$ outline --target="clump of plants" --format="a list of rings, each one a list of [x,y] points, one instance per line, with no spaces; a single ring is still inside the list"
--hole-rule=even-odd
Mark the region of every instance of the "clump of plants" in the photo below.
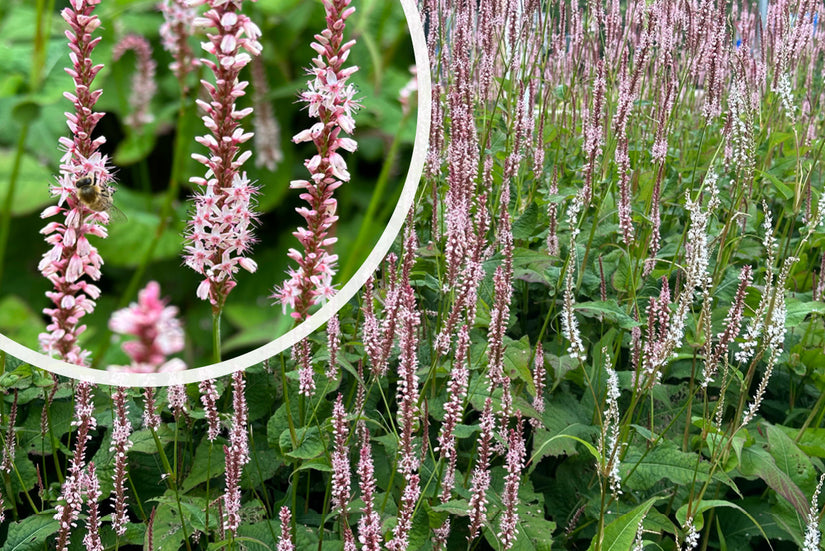
[[[641,550],[648,549],[820,549],[825,447],[825,275],[825,194],[822,170],[823,55],[818,4],[781,2],[767,4],[706,2],[493,2],[425,0],[420,6],[429,52],[432,112],[427,159],[418,199],[394,248],[357,298],[292,351],[223,379],[155,390],[96,387],[57,379],[4,356],[4,516],[0,534],[18,550],[84,540],[97,549],[535,549]]]

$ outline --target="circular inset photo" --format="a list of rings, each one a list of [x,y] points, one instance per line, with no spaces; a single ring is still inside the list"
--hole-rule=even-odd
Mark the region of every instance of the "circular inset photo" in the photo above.
[[[74,0],[50,13],[21,0],[12,2],[3,13],[5,81],[0,110],[6,122],[0,136],[0,347],[29,363],[66,376],[99,383],[150,386],[190,382],[225,374],[265,359],[289,347],[326,322],[361,287],[383,258],[409,210],[423,165],[429,121],[429,72],[421,22],[413,1],[182,1],[104,3]]]

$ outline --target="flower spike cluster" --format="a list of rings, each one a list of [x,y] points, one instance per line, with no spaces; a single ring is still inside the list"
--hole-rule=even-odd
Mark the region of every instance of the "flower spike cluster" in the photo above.
[[[207,167],[206,176],[189,179],[202,190],[195,196],[195,210],[186,231],[185,263],[204,277],[197,290],[197,297],[209,301],[217,312],[221,309],[228,294],[235,286],[234,275],[242,268],[250,272],[256,271],[257,264],[246,256],[255,240],[250,229],[257,217],[249,208],[257,189],[239,169],[252,154],[249,150],[239,154],[240,146],[252,137],[252,133],[243,131],[239,121],[252,112],[252,108],[236,110],[235,100],[242,96],[248,83],[239,79],[240,71],[261,53],[260,30],[246,15],[239,12],[243,0],[194,0],[191,5],[209,4],[209,11],[194,20],[195,26],[215,29],[214,33],[207,33],[208,41],[201,46],[216,59],[201,58],[201,62],[215,74],[215,85],[203,79],[202,83],[211,101],[196,100],[205,113],[203,120],[209,133],[195,139],[209,150],[209,156],[194,153],[193,158]]]
[[[144,125],[154,121],[154,117],[150,110],[150,104],[157,88],[155,73],[156,73],[156,64],[152,57],[152,48],[147,39],[138,35],[126,35],[115,47],[112,54],[114,62],[118,60],[129,50],[133,50],[137,58],[137,68],[132,80],[132,90],[129,100],[130,105],[134,111],[125,118],[126,124],[138,131]]]
[[[100,292],[99,288],[85,280],[84,276],[95,281],[100,279],[103,261],[97,250],[88,240],[89,235],[105,238],[108,213],[91,210],[78,200],[76,181],[87,176],[96,178],[99,185],[107,186],[111,178],[108,166],[108,157],[96,151],[106,140],[102,136],[92,139],[92,133],[103,114],[92,110],[103,91],[92,89],[93,80],[103,65],[93,65],[90,54],[101,39],[92,37],[92,33],[100,26],[100,21],[92,12],[100,0],[71,0],[70,6],[60,13],[70,27],[66,32],[72,65],[66,70],[73,80],[76,89],[63,95],[73,103],[74,111],[66,113],[67,123],[72,136],[59,138],[60,147],[65,151],[60,163],[60,174],[55,185],[51,189],[52,195],[59,196],[58,204],[46,208],[40,215],[44,219],[63,214],[63,221],[51,221],[41,230],[51,248],[43,257],[37,269],[53,284],[54,290],[45,293],[55,306],[42,311],[50,319],[45,332],[39,335],[40,348],[45,353],[78,365],[86,365],[89,353],[81,348],[76,340],[87,328],[79,322],[83,316],[92,312]]]
[[[111,366],[108,370],[138,373],[171,372],[186,369],[185,362],[177,358],[167,360],[168,356],[184,349],[184,333],[181,323],[177,318],[178,309],[173,306],[168,306],[160,299],[160,285],[152,280],[138,295],[138,301],[125,308],[115,312],[109,322],[109,328],[115,333],[134,336],[139,340],[125,342],[121,347],[133,362],[128,366]]]
[[[189,6],[186,0],[162,0],[158,5],[158,9],[163,13],[164,21],[159,30],[163,48],[171,54],[174,60],[169,66],[170,70],[174,73],[180,84],[182,89],[186,88],[185,84],[186,76],[200,65],[200,60],[195,57],[188,43],[188,37],[192,35],[194,19],[197,15],[196,8]]]
[[[229,436],[229,446],[224,446],[226,473],[226,489],[223,500],[224,508],[224,515],[223,528],[234,536],[237,532],[241,522],[240,512],[241,504],[241,493],[240,484],[243,468],[250,460],[248,433],[248,407],[245,395],[245,382],[243,371],[237,371],[232,374],[233,404],[234,415]]]
[[[357,66],[343,67],[356,41],[343,42],[346,21],[356,9],[348,6],[351,0],[324,0],[327,28],[317,35],[311,46],[318,54],[308,72],[315,78],[307,83],[307,89],[299,98],[307,105],[309,117],[319,120],[311,127],[293,136],[294,143],[311,142],[317,147],[317,154],[304,162],[311,179],[291,181],[290,188],[305,190],[299,197],[308,203],[309,207],[298,207],[297,212],[306,220],[306,227],[299,227],[293,234],[300,242],[304,250],[290,249],[288,256],[298,264],[298,268],[288,270],[289,279],[275,289],[271,297],[282,303],[285,312],[288,305],[293,310],[292,317],[299,321],[305,318],[311,306],[322,302],[335,294],[332,282],[338,257],[328,250],[338,239],[329,236],[330,230],[338,219],[336,214],[337,202],[333,197],[333,192],[350,178],[346,163],[338,149],[354,152],[358,144],[351,138],[341,136],[341,132],[352,134],[355,128],[354,114],[360,106],[354,98],[357,89],[346,80],[358,70]]]

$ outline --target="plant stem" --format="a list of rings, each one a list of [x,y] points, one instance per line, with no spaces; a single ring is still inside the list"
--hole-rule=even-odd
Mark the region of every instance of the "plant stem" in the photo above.
[[[218,364],[221,360],[221,339],[220,324],[222,311],[222,307],[213,308],[212,325],[212,342],[213,362]]]

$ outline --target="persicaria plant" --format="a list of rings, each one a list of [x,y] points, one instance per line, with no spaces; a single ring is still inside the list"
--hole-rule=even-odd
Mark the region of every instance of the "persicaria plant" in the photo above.
[[[167,31],[208,26],[202,61],[194,63],[183,42],[166,39],[176,63],[165,84],[194,89],[190,71],[200,71],[205,134],[198,139],[197,205],[187,227],[187,261],[198,273],[188,304],[171,284],[156,279],[118,307],[110,325],[128,358],[114,365],[153,370],[191,357],[191,321],[178,316],[200,306],[201,334],[217,352],[249,344],[251,332],[220,339],[221,323],[262,317],[274,298],[290,312],[285,324],[301,323],[335,292],[333,272],[348,231],[340,214],[370,148],[392,157],[397,146],[370,143],[373,89],[393,87],[392,105],[409,105],[415,88],[433,105],[424,178],[401,235],[355,299],[292,349],[228,377],[159,389],[110,388],[56,379],[3,354],[1,537],[11,549],[88,547],[92,549],[343,549],[348,550],[513,549],[624,550],[821,549],[825,398],[825,213],[822,4],[808,2],[607,1],[590,3],[505,0],[424,0],[418,5],[428,55],[430,87],[409,86],[408,66],[370,83],[367,63],[350,64],[362,43],[391,36],[394,17],[356,24],[362,13],[378,19],[390,3],[328,0],[295,9],[221,1],[200,10],[166,1]],[[107,152],[82,148],[95,94],[83,79],[69,98],[79,105],[68,124],[77,140],[64,140],[67,154],[47,235],[51,249],[42,266],[52,284],[44,349],[89,363],[80,318],[91,320],[107,299],[100,258],[88,239],[118,227],[78,196],[78,173],[95,173],[94,185],[112,185]],[[314,19],[310,76],[295,77],[296,116],[314,118],[277,165],[298,195],[301,228],[285,241],[277,268],[251,257],[252,228],[266,225],[270,182],[252,176],[252,135],[239,124],[249,113],[246,85],[276,70],[264,53],[279,52],[251,14],[308,13],[324,8],[325,25]],[[67,12],[73,51],[89,55],[99,24]],[[272,276],[255,304],[245,302],[246,284],[264,272]],[[370,47],[374,59],[403,53],[400,48]],[[103,74],[80,62],[71,75]],[[272,282],[286,270],[289,278],[272,293]],[[352,134],[358,103],[358,154]]]

